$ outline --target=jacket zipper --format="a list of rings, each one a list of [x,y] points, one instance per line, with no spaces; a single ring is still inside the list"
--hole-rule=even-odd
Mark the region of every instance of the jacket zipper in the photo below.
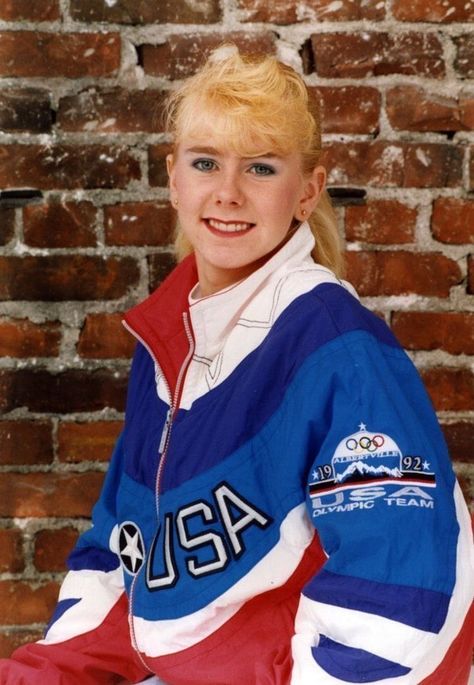
[[[179,405],[182,393],[183,382],[194,352],[194,339],[189,321],[187,312],[183,312],[182,317],[185,330],[189,345],[188,353],[181,366],[177,380],[174,395],[172,395],[168,382],[152,350],[140,336],[124,321],[124,325],[147,350],[154,362],[155,368],[162,376],[167,392],[170,403],[159,444],[158,453],[160,457],[155,484],[155,506],[158,523],[159,520],[160,489],[163,471],[170,440],[171,430],[175,412]],[[149,672],[153,673],[143,658],[138,646],[134,627],[133,606],[133,599],[135,587],[138,577],[145,564],[143,564],[141,569],[134,577],[130,588],[129,611],[129,621],[132,645],[141,663]]]

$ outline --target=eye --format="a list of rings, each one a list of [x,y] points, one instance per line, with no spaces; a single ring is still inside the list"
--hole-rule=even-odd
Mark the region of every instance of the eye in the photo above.
[[[251,166],[250,171],[254,174],[260,176],[264,176],[273,175],[275,172],[274,168],[268,165],[260,163],[256,163]]]
[[[204,172],[208,172],[214,170],[216,167],[216,163],[212,159],[208,159],[204,158],[205,159],[197,159],[192,162],[192,166],[197,169]]]

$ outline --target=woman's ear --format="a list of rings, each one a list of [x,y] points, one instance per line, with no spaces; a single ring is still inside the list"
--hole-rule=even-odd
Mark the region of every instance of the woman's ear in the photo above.
[[[174,159],[172,152],[166,156],[166,164],[169,181],[170,197],[172,203],[174,205],[177,198],[177,193],[175,185]]]
[[[300,211],[303,219],[309,216],[313,211],[317,205],[320,197],[326,186],[326,178],[327,176],[325,167],[320,165],[314,168],[310,175],[304,178],[304,187],[302,196],[300,200]]]

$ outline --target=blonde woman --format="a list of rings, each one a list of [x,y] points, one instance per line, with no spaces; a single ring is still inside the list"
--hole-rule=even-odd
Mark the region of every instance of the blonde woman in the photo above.
[[[468,678],[472,625],[467,618],[473,593],[472,546],[469,520],[436,419],[416,371],[385,325],[361,305],[351,288],[341,280],[342,262],[334,217],[325,188],[319,120],[309,109],[306,87],[297,73],[271,57],[243,57],[235,51],[210,59],[199,72],[169,97],[167,126],[175,141],[168,162],[171,201],[177,212],[179,265],[157,291],[127,314],[124,322],[138,343],[131,373],[125,427],[115,450],[91,530],[83,535],[72,555],[55,616],[43,641],[19,649],[0,669],[2,685],[136,682],[154,674],[172,685],[338,685],[365,682],[393,685],[464,685]]]

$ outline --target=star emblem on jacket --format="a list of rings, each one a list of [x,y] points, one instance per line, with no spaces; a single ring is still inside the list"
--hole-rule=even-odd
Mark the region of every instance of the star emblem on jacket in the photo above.
[[[144,559],[144,547],[143,540],[140,529],[132,522],[126,522],[121,525],[119,535],[119,555],[125,570],[134,575],[139,571]]]

